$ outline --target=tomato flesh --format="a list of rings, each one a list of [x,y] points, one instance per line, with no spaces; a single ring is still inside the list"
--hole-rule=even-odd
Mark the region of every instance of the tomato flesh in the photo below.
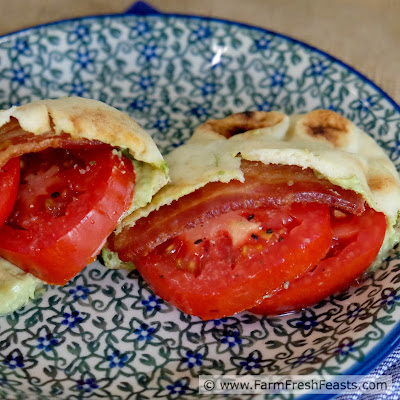
[[[131,205],[134,189],[135,176],[132,163],[124,157],[120,158],[109,145],[100,145],[69,149],[49,149],[36,153],[29,153],[21,157],[22,168],[17,197],[14,207],[6,222],[0,230],[0,255],[27,272],[50,284],[64,284],[83,269],[98,253],[124,213]]]
[[[250,311],[259,314],[268,315],[279,314],[302,309],[315,304],[334,293],[347,288],[363,273],[376,257],[381,247],[386,232],[386,220],[385,215],[368,208],[361,216],[350,216],[346,218],[332,219],[333,237],[331,249],[326,258],[321,261],[312,269],[299,278],[290,283],[288,289],[282,289],[268,298],[263,299],[260,304],[255,307]]]
[[[0,227],[2,226],[10,213],[14,205],[17,195],[18,186],[20,173],[20,161],[18,157],[16,157],[7,162],[4,166],[0,168]]]
[[[246,181],[217,182],[211,183],[151,213],[117,235],[111,235],[107,244],[110,249],[117,252],[121,260],[133,262],[143,277],[158,295],[187,313],[206,319],[221,318],[249,308],[257,309],[285,293],[291,293],[291,287],[304,276],[310,277],[303,295],[300,288],[288,302],[277,302],[275,309],[269,309],[264,313],[275,313],[310,305],[343,287],[347,286],[367,268],[378,252],[385,234],[386,224],[384,217],[376,217],[372,210],[368,209],[362,196],[352,191],[341,188],[324,179],[319,179],[312,170],[292,166],[270,165],[242,160],[241,168]],[[353,242],[367,239],[361,232],[368,220],[377,218],[378,229],[368,242],[370,247],[362,253],[355,250]],[[344,279],[332,278],[326,271],[333,271],[329,264],[347,263]],[[319,277],[320,263],[324,274]],[[319,283],[331,279],[333,283]]]
[[[294,204],[279,209],[271,208],[248,210],[216,218],[212,221],[208,221],[191,231],[189,230],[157,247],[147,255],[133,260],[139,272],[157,294],[186,313],[198,316],[205,320],[219,318],[236,313],[254,306],[267,290],[272,293],[280,288],[288,280],[293,280],[309,269],[329,251],[332,235],[329,219],[329,209],[328,205],[310,204]],[[239,228],[227,226],[227,220],[232,220],[236,223],[250,221],[255,226],[243,228],[244,233],[232,235]]]

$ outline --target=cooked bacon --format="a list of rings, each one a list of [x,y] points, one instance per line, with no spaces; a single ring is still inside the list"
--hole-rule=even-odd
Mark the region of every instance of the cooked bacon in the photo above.
[[[342,210],[359,216],[365,209],[364,201],[361,195],[332,184],[327,179],[319,179],[311,169],[303,169],[297,166],[267,165],[260,162],[254,162],[243,160],[241,165],[245,178],[245,182],[233,181],[226,183],[217,182],[211,183],[180,199],[151,213],[148,217],[140,219],[133,227],[124,229],[118,236],[113,235],[109,238],[108,245],[110,249],[118,252],[120,258],[124,261],[134,261],[138,257],[143,256],[167,240],[181,234],[184,230],[193,228],[209,219],[222,214],[241,209],[252,209],[264,207],[278,207],[297,202],[304,203],[313,202],[327,204],[333,208]]]
[[[3,126],[0,130],[0,167],[4,165],[12,158],[20,156],[27,153],[38,152],[50,148],[68,148],[70,149],[76,146],[90,146],[102,144],[101,142],[93,140],[81,139],[74,139],[67,133],[56,134],[52,131],[39,135],[35,135],[22,129],[16,120],[12,119],[9,123]]]

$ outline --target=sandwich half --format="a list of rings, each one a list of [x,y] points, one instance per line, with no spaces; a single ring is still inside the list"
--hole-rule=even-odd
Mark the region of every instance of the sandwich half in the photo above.
[[[248,309],[261,314],[278,314],[312,305],[337,291],[347,288],[366,271],[377,267],[399,240],[400,181],[395,166],[371,137],[341,115],[327,110],[317,110],[303,115],[288,116],[278,112],[248,112],[232,115],[224,119],[208,121],[198,128],[187,143],[165,157],[170,169],[171,182],[159,191],[148,205],[137,210],[123,220],[114,234],[110,236],[104,251],[105,261],[118,268],[118,261],[133,263],[156,293],[185,312],[206,319],[220,318]]]
[[[63,285],[95,259],[109,235],[126,215],[150,202],[153,195],[168,182],[168,168],[152,138],[129,116],[101,102],[77,97],[70,97],[53,100],[42,100],[0,112],[0,258],[0,313],[9,312],[21,306],[43,283]]]

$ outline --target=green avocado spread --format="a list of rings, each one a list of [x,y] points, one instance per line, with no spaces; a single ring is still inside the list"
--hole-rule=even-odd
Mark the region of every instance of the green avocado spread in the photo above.
[[[18,309],[26,304],[30,300],[34,298],[36,290],[43,285],[43,282],[36,278],[32,275],[23,271],[5,260],[0,258],[0,315],[8,314]]]

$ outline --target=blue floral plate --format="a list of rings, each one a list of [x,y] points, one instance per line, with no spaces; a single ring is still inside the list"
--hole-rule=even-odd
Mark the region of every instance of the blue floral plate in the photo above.
[[[142,399],[162,397],[190,399],[196,397],[199,374],[347,374],[368,372],[399,343],[400,326],[396,322],[400,316],[400,267],[398,254],[394,253],[373,277],[357,287],[335,295],[310,309],[282,317],[263,318],[246,312],[225,319],[206,322],[184,314],[154,295],[137,273],[108,270],[96,261],[64,287],[49,287],[44,295],[19,311],[0,319],[0,399]],[[289,114],[320,108],[327,108],[340,112],[377,139],[395,163],[399,164],[400,109],[385,93],[364,77],[339,61],[309,46],[279,34],[240,24],[197,17],[156,15],[150,16],[119,15],[70,20],[26,30],[0,38],[0,107],[4,108],[38,99],[74,95],[99,99],[132,115],[149,131],[164,153],[185,142],[196,126],[209,118],[218,118],[243,110],[282,110]]]

